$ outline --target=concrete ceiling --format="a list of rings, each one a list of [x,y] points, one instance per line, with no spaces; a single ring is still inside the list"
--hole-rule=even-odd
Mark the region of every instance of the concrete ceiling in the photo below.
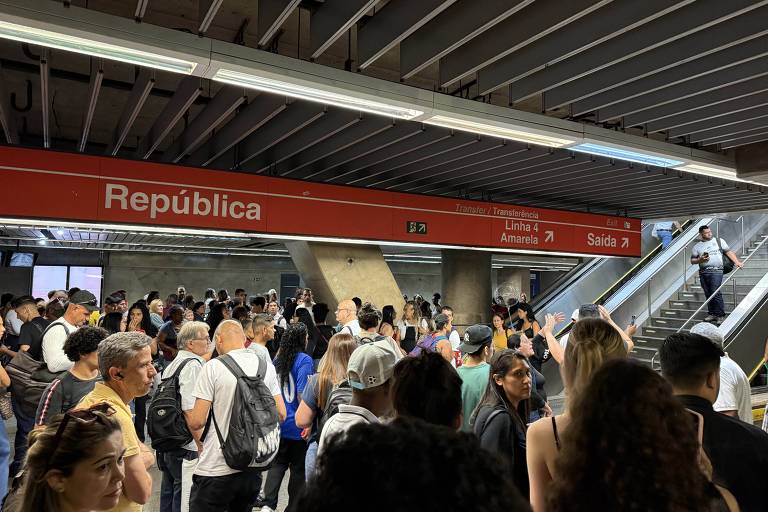
[[[768,140],[768,2],[704,0],[591,1],[393,0],[385,1],[207,0],[79,0],[70,4],[175,30],[186,31],[415,86],[607,127],[713,151],[729,151]],[[685,173],[477,136],[411,122],[403,122],[237,89],[203,80],[52,50],[1,40],[0,89],[19,144],[152,160],[374,188],[652,218],[765,208],[765,187],[705,178]],[[46,124],[41,92],[47,87],[50,106]]]

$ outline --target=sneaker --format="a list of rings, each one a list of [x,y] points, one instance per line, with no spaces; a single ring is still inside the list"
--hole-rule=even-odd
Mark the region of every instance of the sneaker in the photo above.
[[[276,512],[273,509],[267,506],[263,506],[261,509],[261,512]]]
[[[718,326],[722,324],[726,318],[726,316],[721,316],[716,319],[716,323]]]
[[[717,316],[713,315],[709,315],[704,318],[704,322],[712,322],[717,320],[718,318]]]

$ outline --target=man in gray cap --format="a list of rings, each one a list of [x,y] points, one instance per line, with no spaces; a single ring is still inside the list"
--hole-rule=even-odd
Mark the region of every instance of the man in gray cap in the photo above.
[[[91,313],[99,310],[96,297],[90,292],[86,290],[80,290],[73,293],[63,316],[49,325],[43,334],[42,341],[42,355],[49,371],[55,373],[69,370],[74,364],[65,354],[63,347],[68,336],[87,322]]]
[[[721,357],[720,368],[720,386],[716,402],[713,405],[714,410],[723,414],[737,418],[749,424],[753,423],[751,399],[749,379],[741,367],[726,354]],[[722,348],[724,340],[720,328],[710,322],[703,322],[693,326],[691,332],[708,338]]]
[[[463,416],[461,430],[467,432],[471,432],[470,419],[475,408],[479,402],[488,384],[490,367],[488,363],[494,352],[492,340],[493,334],[492,329],[487,325],[477,324],[469,327],[465,332],[464,337],[459,349],[466,357],[465,361],[457,370],[462,382],[461,392],[462,396],[462,408]]]
[[[392,406],[389,394],[389,386],[394,367],[403,356],[390,341],[382,340],[365,344],[355,349],[350,358],[347,372],[349,385],[352,389],[352,397],[349,405],[340,404],[337,412],[327,420],[321,432],[318,449],[318,457],[329,442],[341,438],[348,429],[357,423],[379,423],[379,417],[389,416]]]

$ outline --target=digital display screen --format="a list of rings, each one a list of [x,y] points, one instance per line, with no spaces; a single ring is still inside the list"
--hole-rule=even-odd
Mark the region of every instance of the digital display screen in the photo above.
[[[12,252],[9,257],[8,266],[11,267],[33,267],[37,254],[33,253],[21,252]]]

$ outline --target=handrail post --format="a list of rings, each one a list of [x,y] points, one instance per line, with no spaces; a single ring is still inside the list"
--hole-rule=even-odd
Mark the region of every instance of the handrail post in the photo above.
[[[652,305],[651,292],[651,283],[653,279],[653,275],[648,281],[647,286],[647,297],[648,317],[648,321],[650,322],[652,310],[651,312]]]
[[[733,290],[733,294],[734,310],[736,309],[737,303],[737,292],[736,281],[735,276],[732,280],[733,286],[732,285]]]
[[[742,252],[742,256],[746,256],[747,252],[746,245],[747,242],[744,235],[744,218],[743,214],[740,218],[741,222],[741,230]]]

